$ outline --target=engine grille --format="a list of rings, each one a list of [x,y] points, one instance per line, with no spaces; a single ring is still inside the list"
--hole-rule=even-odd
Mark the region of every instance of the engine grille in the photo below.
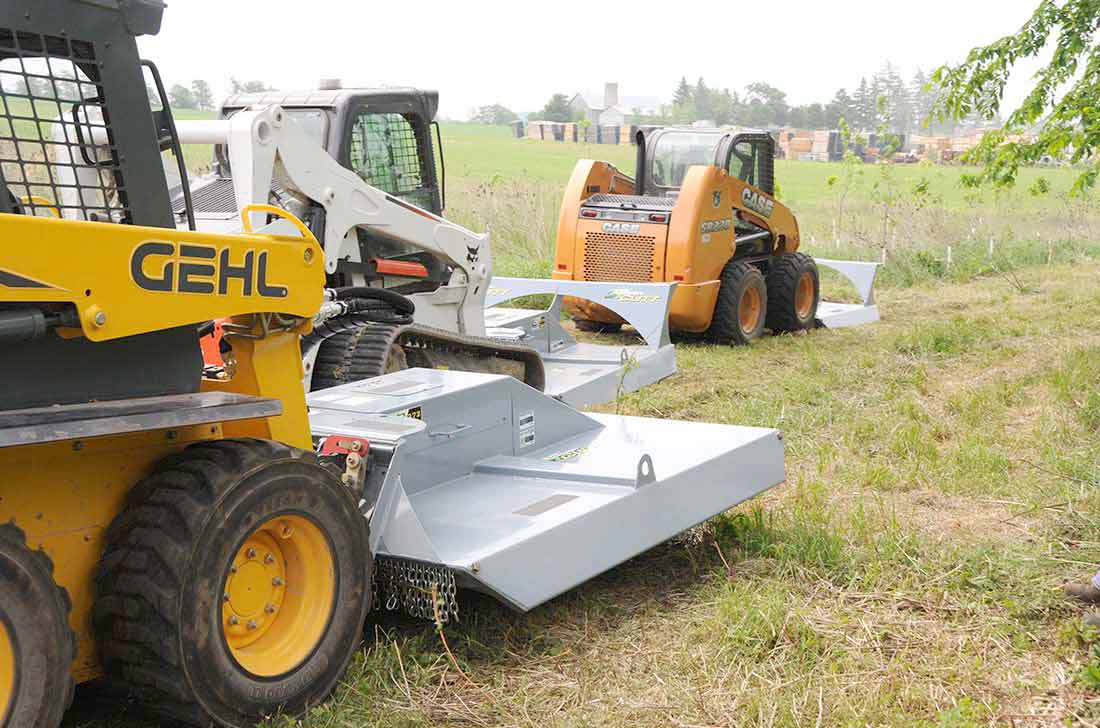
[[[597,281],[646,282],[652,280],[653,264],[656,238],[652,236],[628,235],[594,232],[587,232],[585,238],[584,281]]]

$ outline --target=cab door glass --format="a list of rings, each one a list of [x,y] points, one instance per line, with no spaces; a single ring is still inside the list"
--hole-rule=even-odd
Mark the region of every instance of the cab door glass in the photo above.
[[[350,130],[349,165],[367,184],[426,209],[432,209],[432,189],[426,184],[427,176],[423,162],[427,157],[426,150],[427,140],[426,130],[418,129],[403,114],[360,111]]]
[[[757,186],[760,178],[759,161],[759,150],[756,144],[748,141],[740,141],[734,145],[730,159],[728,173],[753,186]]]
[[[721,140],[721,134],[699,132],[701,133],[676,131],[663,134],[658,138],[653,149],[650,176],[653,185],[663,190],[672,190],[680,188],[689,169],[693,166],[707,166],[715,164],[715,151]]]

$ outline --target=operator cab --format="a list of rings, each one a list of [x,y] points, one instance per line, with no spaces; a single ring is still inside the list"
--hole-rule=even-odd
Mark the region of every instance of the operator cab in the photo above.
[[[722,167],[730,174],[774,197],[774,163],[775,141],[767,132],[756,130],[731,130],[669,127],[657,129],[648,134],[637,132],[636,194],[640,196],[676,197],[689,168],[698,165]]]
[[[339,88],[339,83],[323,82],[321,89],[297,92],[274,91],[236,94],[223,103],[220,118],[228,118],[244,109],[278,105],[344,167],[355,172],[366,184],[441,217],[445,207],[444,172],[441,137],[435,117],[438,105],[438,92],[408,88],[365,89],[361,88]],[[354,280],[380,283],[405,293],[434,290],[449,279],[451,270],[433,255],[383,235],[358,229],[361,262],[339,261],[333,285],[348,285]],[[219,145],[214,152],[214,181],[197,187],[194,192],[196,215],[201,219],[219,217],[235,220],[237,214],[227,150]],[[324,209],[293,197],[276,180],[272,190],[273,202],[303,219],[324,245]]]

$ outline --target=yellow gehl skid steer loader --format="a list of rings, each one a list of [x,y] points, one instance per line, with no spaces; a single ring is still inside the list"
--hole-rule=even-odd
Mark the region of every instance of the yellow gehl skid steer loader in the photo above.
[[[0,726],[50,728],[58,725],[78,683],[106,674],[157,712],[188,723],[242,726],[279,711],[298,712],[324,698],[340,678],[357,644],[371,595],[368,526],[342,476],[313,453],[303,388],[299,341],[323,303],[324,252],[303,224],[277,209],[286,233],[206,234],[175,229],[160,151],[174,146],[170,115],[151,112],[134,36],[158,32],[164,4],[156,0],[111,3],[70,0],[8,0],[0,9],[0,57],[4,102],[0,126],[0,491]],[[230,317],[235,373],[205,380],[198,340],[204,322]]]

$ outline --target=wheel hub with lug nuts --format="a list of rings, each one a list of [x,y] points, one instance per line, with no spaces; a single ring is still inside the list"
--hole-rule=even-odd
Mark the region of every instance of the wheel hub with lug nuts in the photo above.
[[[272,625],[285,596],[285,559],[277,539],[268,530],[260,530],[252,534],[238,552],[230,567],[223,599],[223,616],[226,639],[232,649],[246,647],[262,637]]]
[[[221,619],[225,644],[235,660],[248,672],[263,677],[282,676],[306,660],[322,639],[335,604],[336,592],[336,560],[328,538],[311,519],[297,515],[283,515],[265,522],[245,539],[226,568],[221,607]]]

